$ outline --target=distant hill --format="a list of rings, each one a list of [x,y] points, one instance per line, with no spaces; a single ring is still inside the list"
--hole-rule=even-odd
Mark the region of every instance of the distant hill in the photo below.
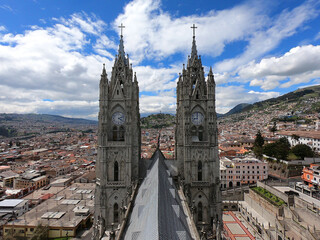
[[[153,114],[146,117],[142,117],[141,120],[141,128],[162,128],[167,127],[174,126],[175,122],[175,116],[170,114],[158,113],[160,114]]]
[[[290,103],[295,103],[296,105],[292,111],[301,111],[304,113],[311,113],[320,112],[320,102],[316,100],[318,99],[320,100],[320,85],[303,88],[288,93],[281,96],[254,103],[243,108],[241,112],[250,110],[255,109],[263,109],[273,105],[279,105],[279,108],[284,107]]]
[[[12,114],[0,113],[0,124],[2,124],[6,122],[15,122],[32,121],[38,123],[58,123],[62,124],[81,125],[96,125],[97,121],[90,120],[78,118],[72,118],[64,117],[56,115],[44,114]]]
[[[286,109],[289,103],[295,105],[290,111],[293,113],[297,111],[303,113],[320,113],[320,85],[314,86],[303,88],[288,93],[283,95],[276,98],[272,98],[262,101],[251,104],[243,103],[239,104],[225,114],[218,114],[218,117],[225,117],[233,115],[233,114],[242,113],[253,110],[261,110],[266,109],[269,107],[275,107],[279,109]]]
[[[224,114],[221,115],[223,116],[227,116],[237,113],[241,112],[244,108],[248,107],[252,104],[244,103],[243,103],[236,105],[236,106],[226,113]]]

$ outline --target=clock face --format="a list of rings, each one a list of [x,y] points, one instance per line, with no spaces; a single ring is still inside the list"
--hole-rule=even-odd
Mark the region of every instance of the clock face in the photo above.
[[[198,112],[194,112],[191,116],[191,120],[193,124],[198,125],[200,125],[203,121],[204,117],[202,113]]]
[[[112,122],[117,125],[123,125],[125,121],[125,115],[121,112],[115,112],[112,116]]]

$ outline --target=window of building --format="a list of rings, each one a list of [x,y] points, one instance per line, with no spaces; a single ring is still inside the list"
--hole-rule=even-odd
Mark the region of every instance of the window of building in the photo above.
[[[113,141],[117,141],[117,136],[118,130],[116,126],[114,126],[112,131],[113,137]]]
[[[203,141],[203,128],[204,127],[200,126],[198,131],[198,135],[199,141]]]
[[[200,160],[198,163],[198,181],[202,181],[202,163]]]
[[[114,164],[114,181],[119,181],[119,166],[117,161],[115,161]]]
[[[203,209],[202,204],[200,201],[198,204],[198,222],[202,222],[203,220]]]
[[[114,204],[114,209],[113,214],[114,212],[113,216],[114,214],[114,223],[118,223],[119,221],[119,208],[117,203]]]
[[[125,130],[123,126],[120,126],[119,131],[119,141],[124,141]]]

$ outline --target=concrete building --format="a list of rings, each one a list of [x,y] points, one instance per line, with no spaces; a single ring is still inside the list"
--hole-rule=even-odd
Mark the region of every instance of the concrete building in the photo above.
[[[314,187],[316,189],[320,190],[320,164],[310,164],[310,167],[304,167],[303,169],[303,173],[301,177],[304,182],[310,187]]]
[[[94,209],[94,194],[95,184],[91,183],[88,184],[76,183],[53,196],[23,215],[18,217],[16,220],[11,221],[3,226],[3,231],[4,235],[10,234],[14,234],[18,237],[24,237],[27,239],[31,239],[36,229],[39,225],[48,227],[48,238],[53,238],[74,237],[83,229],[91,226],[92,222],[92,217]],[[28,201],[24,200],[19,200],[22,201]]]
[[[22,215],[29,210],[28,200],[16,199],[4,199],[6,200],[0,201],[0,213],[11,213],[18,217]]]
[[[246,157],[242,158],[232,158],[234,159],[222,158],[220,161],[220,168],[221,188],[223,189],[235,187],[247,184],[252,184],[258,182],[256,181],[261,181],[268,178],[268,163],[259,160],[253,157]]]
[[[14,181],[14,188],[17,189],[22,189],[30,187],[35,186],[36,189],[38,189],[48,184],[49,182],[47,176],[38,176],[36,177],[22,176],[18,178],[15,178]]]
[[[283,131],[278,133],[278,135],[281,137],[286,137],[291,145],[292,146],[294,146],[298,144],[305,144],[309,146],[312,149],[317,152],[320,152],[320,132],[318,131]]]

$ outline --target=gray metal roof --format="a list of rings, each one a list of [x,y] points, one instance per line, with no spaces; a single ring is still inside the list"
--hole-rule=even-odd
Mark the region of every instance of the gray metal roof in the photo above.
[[[22,202],[26,200],[18,199],[6,199],[2,201],[0,201],[0,207],[11,207],[13,208],[20,204]]]
[[[145,179],[142,183],[139,189],[124,238],[126,240],[187,240],[192,239],[185,215],[176,189],[167,169],[164,161],[164,157],[160,150],[156,150],[152,158],[153,161]]]

